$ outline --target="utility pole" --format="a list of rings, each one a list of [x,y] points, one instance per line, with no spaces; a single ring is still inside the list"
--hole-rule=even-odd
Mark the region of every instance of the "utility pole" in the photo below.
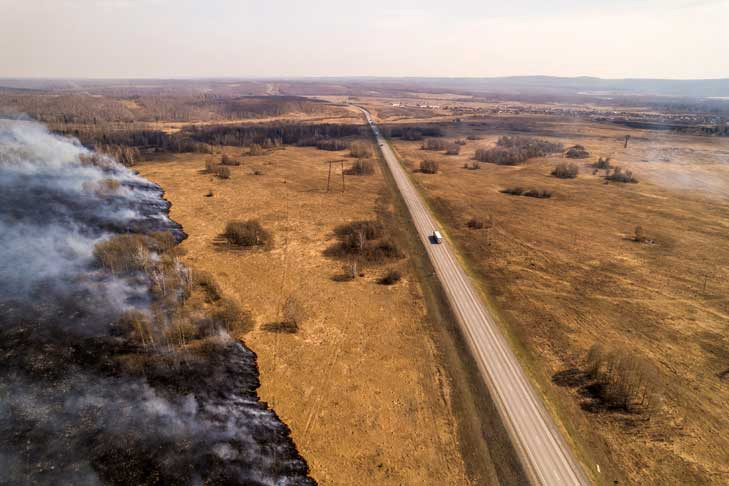
[[[345,190],[345,177],[344,170],[344,160],[341,160],[341,166],[342,184],[342,191],[344,194]]]
[[[342,192],[345,192],[345,185],[344,160],[337,160],[333,161],[328,161],[329,166],[328,171],[327,187],[326,192],[330,192],[332,167],[332,164],[339,162],[341,165],[342,187]]]

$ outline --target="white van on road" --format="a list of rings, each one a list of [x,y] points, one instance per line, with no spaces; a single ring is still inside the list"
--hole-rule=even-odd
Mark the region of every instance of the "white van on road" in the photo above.
[[[433,234],[432,235],[432,239],[434,243],[438,244],[442,243],[443,239],[442,235],[441,234],[438,230],[434,230]]]

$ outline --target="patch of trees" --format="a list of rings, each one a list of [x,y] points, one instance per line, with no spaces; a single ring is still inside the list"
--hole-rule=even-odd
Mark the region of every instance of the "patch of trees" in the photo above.
[[[338,240],[337,244],[327,250],[328,256],[356,258],[369,263],[381,263],[388,260],[402,258],[402,253],[396,244],[385,232],[384,226],[379,221],[361,220],[336,227],[334,232]]]
[[[443,137],[443,132],[441,128],[432,126],[387,126],[383,131],[386,136],[393,138],[400,138],[404,140],[414,141],[421,140],[426,137]]]
[[[263,228],[259,221],[254,219],[245,221],[231,221],[227,223],[223,236],[230,244],[241,247],[253,247],[257,246],[266,247],[270,246],[272,242],[272,237],[270,233]]]
[[[361,159],[370,157],[372,154],[370,146],[366,143],[361,141],[355,141],[350,144],[350,155],[353,157],[359,158]]]
[[[131,147],[141,150],[152,150],[160,152],[181,153],[187,152],[206,153],[211,153],[212,149],[209,144],[195,140],[183,133],[169,134],[161,131],[144,129],[136,130],[117,130],[110,128],[93,128],[88,128],[65,131],[61,130],[59,133],[76,137],[84,145],[93,149],[100,149],[104,147]]]
[[[589,158],[590,154],[585,148],[584,146],[578,144],[571,147],[566,151],[565,155],[567,158],[580,159]]]
[[[601,157],[600,157],[597,162],[593,163],[591,166],[596,169],[602,169],[607,170],[612,169],[612,165],[610,164],[611,160],[610,156],[605,158]]]
[[[632,171],[628,170],[623,172],[622,168],[618,166],[614,167],[614,168],[612,173],[608,174],[605,178],[609,181],[625,183],[638,183],[638,181],[633,175]]]
[[[90,96],[86,94],[67,93],[37,94],[0,94],[0,105],[11,107],[14,112],[26,113],[34,119],[51,124],[58,128],[63,125],[117,123],[154,122],[163,121],[178,122],[222,120],[279,116],[294,112],[312,114],[334,112],[341,109],[325,101],[295,96],[238,96],[201,94],[131,94],[118,93]]]
[[[545,189],[541,189],[533,188],[528,189],[521,187],[517,186],[503,189],[500,192],[505,194],[538,198],[549,198],[553,195],[553,191]]]
[[[248,154],[251,156],[257,156],[264,155],[265,152],[263,147],[260,144],[254,143],[249,146],[249,150]],[[266,139],[269,140],[271,139]]]
[[[347,149],[348,145],[346,141],[335,139],[321,139],[315,141],[315,145],[318,149],[322,150],[333,151],[339,151]]]
[[[285,123],[269,123],[265,124],[245,125],[232,126],[228,125],[222,125],[199,127],[191,127],[180,132],[185,136],[197,142],[213,145],[223,145],[244,147],[254,143],[265,144],[267,139],[274,140],[279,140],[281,144],[286,144],[304,146],[316,146],[322,140],[328,140],[360,135],[361,127],[356,125],[340,124],[307,124]]]
[[[222,166],[217,166],[215,170],[215,174],[218,178],[223,179],[229,179],[231,175],[231,172],[229,168],[221,165]]]
[[[460,147],[458,144],[454,143],[455,144],[448,145],[446,149],[446,155],[459,155],[460,151]]]
[[[447,146],[446,140],[437,139],[429,138],[425,139],[422,147],[424,150],[436,151],[445,150]]]
[[[499,165],[516,165],[534,157],[542,157],[552,153],[561,152],[563,148],[562,144],[529,137],[513,136],[503,136],[498,139],[496,147],[485,149],[480,149],[476,150],[474,158],[481,162],[495,163]]]
[[[425,160],[420,162],[420,172],[427,174],[437,174],[439,167],[438,162],[433,160]]]
[[[375,173],[374,165],[373,161],[360,159],[353,163],[351,167],[345,171],[345,174],[350,175],[355,175],[360,176],[367,175],[371,175]]]
[[[590,349],[587,356],[585,373],[593,382],[591,389],[594,395],[610,408],[617,408],[630,412],[651,411],[656,403],[657,381],[658,374],[656,369],[645,359],[635,353],[620,349],[607,349],[599,344],[594,344]]]
[[[240,165],[240,161],[226,154],[221,155],[221,159],[220,163],[223,165],[228,166],[238,166]]]
[[[378,283],[382,285],[392,285],[400,281],[402,277],[401,273],[397,270],[391,270],[378,280]]]
[[[566,179],[576,178],[578,174],[579,170],[578,166],[573,163],[559,163],[550,174],[556,177]]]
[[[130,147],[118,145],[99,145],[95,147],[97,151],[110,156],[123,165],[129,167],[133,166],[140,160],[141,156],[140,150],[135,147]]]
[[[493,225],[493,219],[491,215],[487,219],[483,219],[478,217],[472,217],[466,222],[466,226],[470,229],[479,230],[477,229],[491,228]]]

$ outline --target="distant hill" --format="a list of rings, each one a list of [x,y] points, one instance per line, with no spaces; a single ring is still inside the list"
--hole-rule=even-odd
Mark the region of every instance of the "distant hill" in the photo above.
[[[653,96],[665,96],[687,98],[729,98],[729,78],[721,79],[676,80],[662,79],[606,79],[594,77],[512,76],[504,77],[308,77],[267,79],[257,78],[157,79],[86,80],[42,79],[0,79],[0,91],[36,90],[58,92],[87,92],[130,96],[156,94],[211,94],[231,96],[284,94],[295,95],[308,95],[339,94],[362,95],[387,92],[417,91],[446,92],[568,96],[578,95]]]
[[[441,91],[454,90],[463,92],[486,93],[571,95],[581,94],[663,96],[699,98],[729,97],[729,79],[681,80],[657,79],[607,79],[592,77],[519,76],[507,77],[461,78],[430,77],[402,77],[398,78],[386,77],[336,78],[341,83],[357,81],[363,84],[385,86],[402,89],[408,86],[412,89],[436,89]]]

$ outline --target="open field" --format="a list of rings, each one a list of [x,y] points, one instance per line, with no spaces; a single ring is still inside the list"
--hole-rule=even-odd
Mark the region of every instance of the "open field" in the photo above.
[[[727,326],[729,321],[729,249],[727,242],[729,199],[724,190],[729,182],[729,140],[625,129],[603,124],[586,124],[574,120],[492,117],[465,118],[458,124],[442,124],[447,141],[470,136],[482,139],[465,141],[458,156],[420,149],[424,142],[394,139],[393,144],[479,281],[549,402],[588,456],[597,461],[606,482],[616,479],[643,484],[729,483],[729,442],[721,431],[725,426],[725,405],[729,399]],[[595,343],[643,357],[658,369],[657,387],[659,399],[650,411],[629,412],[599,407],[582,373],[588,349]],[[476,148],[488,148],[503,134],[535,136],[566,145],[581,144],[592,154],[588,159],[567,160],[561,154],[533,159],[515,167],[481,163],[478,170],[468,170]],[[589,166],[600,156],[612,156],[612,164],[632,170],[639,184],[605,183],[603,170],[596,172]],[[510,187],[538,188],[554,192],[550,199],[513,196],[499,192]],[[575,162],[581,171],[576,179],[560,179],[549,175],[558,162]],[[504,120],[532,125],[527,134],[503,130]],[[438,161],[438,174],[424,174],[416,170],[424,159]],[[486,222],[483,230],[466,227],[472,217]],[[634,241],[635,226],[642,226],[646,241]],[[622,147],[626,133],[632,136],[627,149]]]
[[[171,217],[183,225],[190,237],[180,247],[187,252],[185,259],[194,268],[212,273],[226,292],[252,311],[257,326],[243,338],[258,355],[262,386],[259,393],[291,428],[293,439],[311,467],[313,476],[322,484],[467,484],[447,374],[441,367],[419,284],[414,279],[408,258],[360,268],[364,275],[352,281],[335,281],[344,271],[344,262],[323,254],[335,242],[334,227],[353,220],[374,219],[391,220],[392,204],[379,166],[373,176],[346,177],[346,191],[342,194],[338,168],[332,180],[332,192],[326,193],[328,161],[343,158],[344,153],[332,153],[309,148],[286,147],[263,156],[238,157],[241,149],[225,149],[243,162],[226,181],[201,172],[206,156],[185,154],[172,156],[138,166],[142,175],[162,185],[172,205]],[[256,218],[274,235],[271,250],[233,250],[215,243],[228,220]],[[293,296],[303,308],[304,319],[297,332],[275,332],[285,299]],[[390,269],[399,269],[404,278],[393,286],[378,285],[377,281]],[[347,158],[346,167],[355,159]],[[251,175],[258,169],[263,175]]]

